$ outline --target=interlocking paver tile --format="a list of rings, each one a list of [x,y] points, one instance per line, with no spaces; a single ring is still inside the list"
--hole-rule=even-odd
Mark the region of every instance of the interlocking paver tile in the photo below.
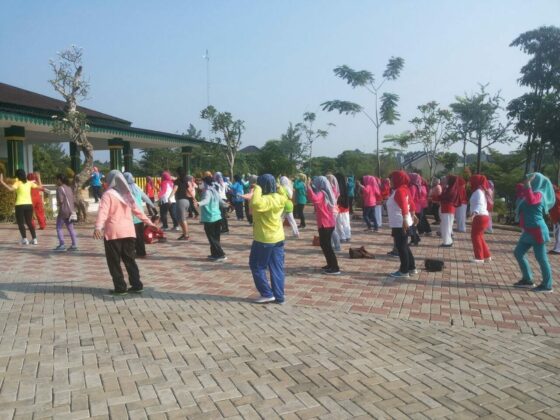
[[[365,245],[377,260],[351,260],[339,253],[343,276],[323,277],[317,268],[324,263],[319,249],[310,245],[313,229],[302,230],[302,240],[286,240],[287,305],[253,305],[247,300],[256,295],[247,263],[251,238],[249,225],[232,221],[231,233],[222,239],[229,258],[225,263],[209,263],[205,258],[208,246],[200,225],[192,223],[190,243],[176,243],[171,235],[168,243],[148,246],[149,258],[138,261],[146,290],[142,296],[110,297],[105,293],[110,286],[101,243],[90,240],[91,226],[79,226],[80,253],[53,254],[50,249],[56,240],[53,230],[39,231],[40,246],[19,247],[15,225],[0,224],[0,257],[5,269],[0,275],[0,418],[243,418],[432,418],[449,417],[558,418],[560,407],[560,298],[557,293],[540,295],[510,287],[519,274],[511,252],[518,233],[498,230],[488,238],[496,260],[492,264],[477,266],[468,264],[471,250],[468,234],[456,234],[456,247],[439,250],[437,237],[423,238],[420,246],[413,249],[419,264],[426,255],[446,258],[444,273],[421,272],[419,276],[401,280],[388,280],[385,274],[395,269],[398,260],[385,256],[392,243],[386,228],[376,235],[363,233],[355,220],[352,246]],[[554,271],[560,270],[560,259],[552,259]]]

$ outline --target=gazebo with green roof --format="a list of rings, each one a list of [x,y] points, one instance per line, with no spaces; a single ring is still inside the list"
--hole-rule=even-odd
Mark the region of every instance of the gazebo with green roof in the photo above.
[[[21,168],[28,172],[33,171],[33,144],[69,142],[72,169],[75,173],[80,171],[80,153],[75,144],[63,136],[53,132],[54,116],[62,116],[66,102],[2,83],[0,83],[0,161],[6,162],[8,176],[14,176],[16,170]],[[86,115],[89,128],[87,133],[88,139],[96,150],[110,150],[110,169],[131,170],[134,149],[181,147],[183,163],[187,173],[191,172],[191,156],[193,147],[204,147],[209,144],[203,140],[190,138],[186,136],[133,127],[131,122],[83,107],[77,108]]]

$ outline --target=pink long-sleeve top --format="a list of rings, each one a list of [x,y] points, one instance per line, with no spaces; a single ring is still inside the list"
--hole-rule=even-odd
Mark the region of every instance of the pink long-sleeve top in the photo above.
[[[95,229],[99,230],[103,229],[105,239],[110,240],[136,237],[132,216],[133,214],[139,219],[150,226],[154,226],[150,219],[134,204],[132,206],[126,203],[122,197],[115,190],[108,190],[102,197],[100,202],[99,209],[95,225]]]
[[[331,228],[335,227],[335,219],[333,211],[326,202],[325,198],[325,194],[321,191],[317,193],[314,192],[311,187],[308,187],[307,192],[307,196],[308,200],[312,202],[314,206],[316,215],[317,222],[318,228]]]

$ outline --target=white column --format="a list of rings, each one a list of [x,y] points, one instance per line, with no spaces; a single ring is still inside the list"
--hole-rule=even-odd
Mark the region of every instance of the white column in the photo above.
[[[24,142],[25,165],[26,174],[27,173],[29,173],[33,172],[33,145],[28,143]]]

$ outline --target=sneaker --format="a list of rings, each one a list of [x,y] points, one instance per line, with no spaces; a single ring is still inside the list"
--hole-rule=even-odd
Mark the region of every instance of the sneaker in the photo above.
[[[323,270],[327,270],[331,267],[328,265],[324,265],[326,266],[321,267],[321,270],[325,271]]]
[[[37,238],[33,238],[35,239],[32,239],[31,244],[34,245],[38,245],[38,241]]]
[[[67,250],[72,252],[73,251],[78,251],[78,247],[74,245],[73,245],[68,248],[67,249]]]
[[[417,269],[412,269],[410,270],[409,271],[409,275],[415,275],[419,273],[419,270]]]
[[[453,243],[449,244],[443,244],[439,245],[440,247],[449,248],[453,246]]]
[[[528,280],[522,279],[514,284],[513,286],[517,288],[529,288],[534,287],[534,283],[533,282]]]
[[[489,262],[493,261],[492,257],[489,257],[483,260],[488,263]]]
[[[23,245],[29,245],[29,242],[27,238],[23,238],[22,240],[21,238],[20,244]]]
[[[208,254],[207,259],[212,260],[216,260],[218,257],[217,256],[209,255]]]
[[[391,273],[389,275],[390,277],[395,278],[406,278],[410,277],[409,273],[402,273],[399,271],[395,271],[397,272]]]
[[[482,259],[472,259],[470,261],[473,263],[478,264],[482,264],[486,261]]]
[[[223,256],[217,257],[216,256],[215,261],[223,261],[227,260],[227,258],[224,254]]]
[[[262,296],[259,298],[254,300],[253,302],[257,304],[264,304],[276,301],[274,296],[270,297],[262,297]]]
[[[177,240],[189,240],[189,235],[182,235],[178,237]]]
[[[542,284],[532,289],[535,292],[539,292],[550,293],[553,291],[552,288],[547,288]]]
[[[399,256],[398,252],[391,251],[387,253],[388,256],[395,257],[399,257]]]
[[[66,245],[60,244],[62,245],[58,245],[55,249],[54,247],[53,251],[58,252],[64,252],[68,249],[64,246]]]
[[[138,294],[143,292],[143,286],[142,288],[138,288],[130,287],[129,289],[128,287],[128,292],[131,293],[138,293]]]
[[[285,299],[284,301],[275,301],[276,304],[281,305],[285,305],[286,303]]]
[[[324,270],[323,269],[323,274],[332,275],[339,275],[341,274],[340,270],[335,269],[331,268],[328,269]]]
[[[180,227],[178,226],[177,226],[173,228],[173,231],[180,231]]]
[[[127,290],[121,291],[114,290],[110,290],[109,293],[110,295],[115,296],[123,296],[128,294]]]

